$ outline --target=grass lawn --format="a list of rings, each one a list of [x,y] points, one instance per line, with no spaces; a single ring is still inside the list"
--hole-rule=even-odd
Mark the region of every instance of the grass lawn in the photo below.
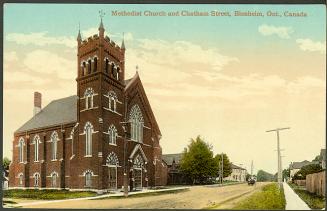
[[[86,191],[78,191],[58,190],[16,190],[12,189],[14,190],[4,190],[3,193],[3,197],[6,198],[26,199],[45,200],[50,200],[67,199],[74,198],[87,197],[94,196],[98,195],[94,192]]]
[[[304,187],[291,183],[289,183],[290,186],[301,199],[312,209],[321,209],[325,207],[325,198],[323,197],[321,197],[307,191]]]
[[[255,193],[251,195],[247,198],[243,200],[236,204],[237,205],[231,209],[250,210],[259,210],[257,209],[264,210],[271,210],[275,209],[284,210],[285,208],[286,203],[283,189],[279,190],[278,185],[277,183],[271,183],[273,184],[264,185],[266,186],[262,187],[261,191]]]

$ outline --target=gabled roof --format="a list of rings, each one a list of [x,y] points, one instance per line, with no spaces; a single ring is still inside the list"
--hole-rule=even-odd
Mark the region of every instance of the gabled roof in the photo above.
[[[141,93],[143,97],[143,99],[146,105],[149,109],[147,110],[149,111],[148,113],[150,117],[149,121],[150,119],[151,124],[153,124],[160,135],[161,135],[161,132],[155,117],[153,113],[152,109],[147,97],[143,86],[138,73],[137,71],[136,74],[131,79],[125,80],[125,86],[126,84],[125,91],[127,93],[135,88],[135,86],[139,85]]]
[[[301,162],[294,162],[290,164],[290,169],[300,169],[304,166],[312,164],[319,164],[319,162],[314,161],[312,162],[305,160]]]
[[[178,164],[179,164],[180,161],[182,157],[182,153],[177,153],[179,154],[166,154],[162,155],[162,161],[163,159],[165,163],[166,162],[167,165],[172,165],[172,164],[175,159],[175,163]]]
[[[56,125],[65,124],[78,121],[77,120],[77,101],[78,97],[76,95],[68,97],[52,101],[38,113],[34,116],[17,130],[15,132],[17,133],[39,128],[47,127]]]
[[[246,169],[233,164],[232,162],[231,164],[231,168],[234,169],[239,169],[246,170]]]

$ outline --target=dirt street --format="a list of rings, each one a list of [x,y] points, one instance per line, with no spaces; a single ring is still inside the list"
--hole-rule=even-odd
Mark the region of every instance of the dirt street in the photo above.
[[[63,202],[42,204],[38,205],[28,206],[25,208],[79,208],[94,209],[98,208],[102,209],[109,208],[113,209],[122,208],[137,208],[160,209],[188,209],[186,208],[199,209],[209,207],[216,205],[220,205],[219,208],[226,204],[231,204],[231,201],[236,200],[240,197],[251,194],[255,191],[258,190],[267,183],[258,183],[254,186],[249,186],[246,184],[232,185],[223,187],[215,186],[199,186],[191,187],[188,191],[177,193],[166,194],[154,196],[149,196],[130,198],[109,199],[111,198],[92,200],[69,201]]]

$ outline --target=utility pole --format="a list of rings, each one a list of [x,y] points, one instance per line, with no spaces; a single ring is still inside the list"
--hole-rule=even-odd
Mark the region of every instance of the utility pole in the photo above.
[[[223,164],[224,166],[223,159],[223,152],[221,155],[222,160],[221,158],[221,185],[223,185],[223,176],[224,178],[223,173],[224,173],[223,170]]]
[[[268,132],[276,132],[277,136],[277,150],[278,166],[278,182],[281,189],[282,183],[282,179],[281,162],[281,156],[280,152],[281,150],[280,148],[279,131],[289,129],[291,128],[289,127],[285,128],[278,128],[271,130],[265,131]]]
[[[124,174],[123,178],[124,188],[124,196],[127,197],[128,197],[128,175],[126,175],[130,172],[126,170],[128,169],[127,168],[128,162],[126,162],[127,146],[127,133],[128,128],[127,113],[127,97],[125,97],[125,109],[124,122],[121,122],[124,132],[124,165]]]

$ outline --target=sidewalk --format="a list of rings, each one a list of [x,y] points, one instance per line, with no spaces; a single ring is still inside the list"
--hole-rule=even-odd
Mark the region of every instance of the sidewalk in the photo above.
[[[124,196],[124,193],[122,192],[115,192],[117,193],[113,193],[96,196],[91,197],[75,198],[71,199],[53,200],[42,200],[38,201],[30,202],[15,204],[11,204],[8,206],[13,207],[21,207],[34,205],[52,203],[72,201],[87,200],[88,200],[104,198],[108,198],[114,196]],[[173,188],[161,189],[155,190],[145,189],[141,191],[135,192],[129,192],[128,195],[133,195],[146,193],[157,192],[162,192],[174,190],[179,190],[188,189],[189,187],[190,186],[186,186],[184,187],[177,187]]]
[[[286,202],[286,210],[311,210],[305,202],[297,195],[287,183],[283,182],[283,185]]]

